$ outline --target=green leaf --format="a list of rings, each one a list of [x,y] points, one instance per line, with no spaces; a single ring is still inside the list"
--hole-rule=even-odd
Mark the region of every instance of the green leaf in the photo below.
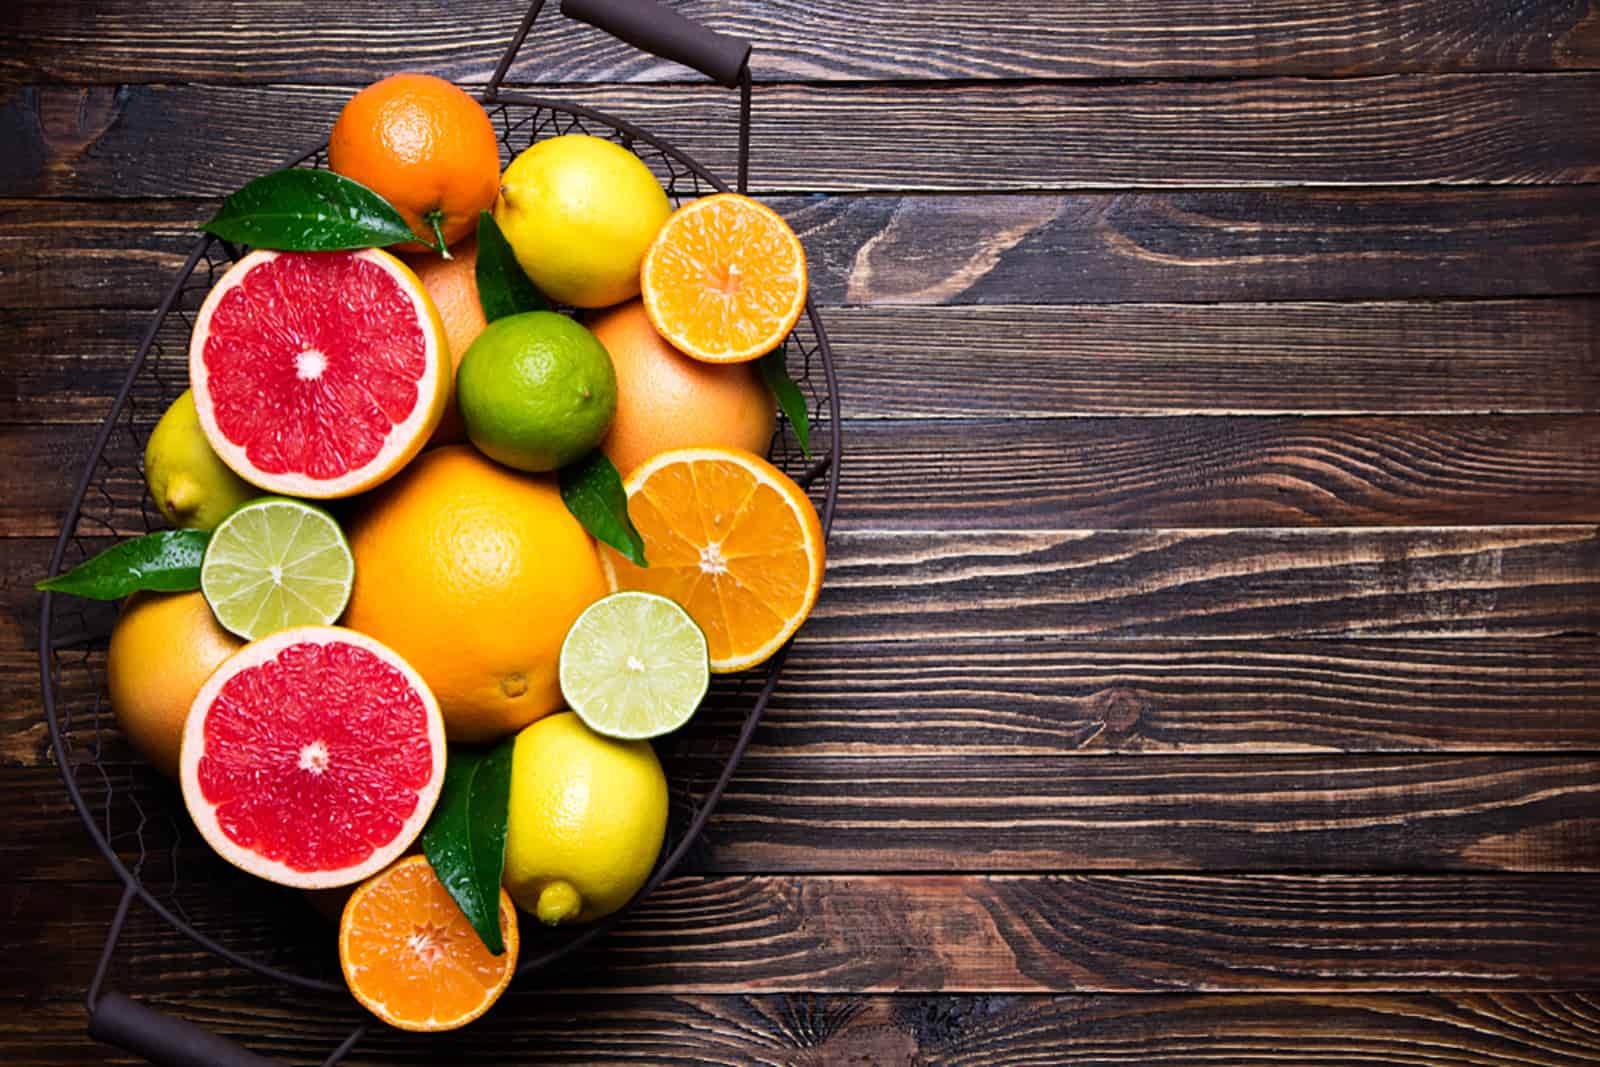
[[[399,212],[377,193],[352,180],[327,170],[291,168],[260,176],[227,198],[214,216],[200,228],[223,239],[260,248],[290,251],[330,251],[383,246],[416,239],[414,233]]]
[[[501,955],[505,950],[499,922],[500,890],[505,855],[514,737],[487,751],[456,747],[449,749],[445,778],[439,800],[422,835],[423,850],[434,871],[493,955]]]
[[[616,549],[637,566],[646,567],[645,546],[629,515],[627,496],[616,468],[604,453],[597,449],[559,471],[560,492],[568,509],[593,536]]]
[[[804,456],[810,460],[809,435],[809,414],[805,395],[789,375],[786,364],[786,346],[782,345],[759,360],[760,374],[776,398],[780,408],[793,427]]]
[[[211,532],[203,530],[183,529],[161,531],[119,543],[67,572],[36,583],[36,590],[65,593],[93,600],[117,600],[139,590],[178,592],[198,589],[200,585],[200,567]]]
[[[481,305],[487,322],[526,311],[551,310],[551,304],[527,276],[490,212],[482,211],[478,223],[477,240],[476,281]]]

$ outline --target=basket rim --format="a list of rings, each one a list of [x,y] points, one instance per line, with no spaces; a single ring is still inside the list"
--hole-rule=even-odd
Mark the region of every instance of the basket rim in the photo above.
[[[78,786],[57,708],[53,661],[54,593],[43,592],[39,610],[40,685],[51,750],[71,801],[91,839],[124,887],[162,920],[202,948],[248,971],[310,991],[346,993],[343,983],[308,977],[246,956],[202,932],[155,897],[111,846]],[[766,662],[762,686],[745,716],[741,731],[718,776],[673,850],[661,857],[643,887],[619,911],[573,931],[572,936],[542,953],[520,960],[515,974],[519,979],[579,950],[612,929],[674,872],[690,848],[695,844],[744,755],[782,673],[792,639]],[[99,428],[60,526],[49,564],[49,575],[57,575],[81,519],[83,502],[111,435],[123,415],[158,332],[202,258],[216,246],[231,252],[232,247],[211,234],[201,234],[151,317],[112,406]],[[490,109],[508,105],[560,112],[608,126],[622,134],[625,142],[636,139],[673,159],[718,192],[730,191],[730,185],[676,146],[629,121],[579,104],[515,92],[499,92],[483,103]],[[810,294],[805,307],[826,384],[828,447],[807,473],[806,481],[827,474],[821,518],[825,541],[831,532],[836,504],[842,437],[837,379],[828,338]],[[326,150],[326,141],[285,160],[284,168],[303,163]],[[122,924],[115,922],[104,956],[108,958]]]

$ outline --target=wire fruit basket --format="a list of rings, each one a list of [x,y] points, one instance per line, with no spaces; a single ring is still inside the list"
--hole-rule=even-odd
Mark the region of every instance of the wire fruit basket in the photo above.
[[[45,593],[40,614],[42,692],[51,745],[68,792],[91,838],[124,887],[87,995],[90,1035],[170,1067],[262,1067],[273,1062],[183,1020],[105,988],[106,976],[133,903],[140,903],[177,931],[231,964],[304,990],[345,996],[332,929],[305,921],[311,911],[288,890],[262,883],[214,856],[192,826],[176,788],[134,755],[116,728],[106,693],[105,658],[114,607]],[[751,98],[750,44],[698,26],[651,0],[564,0],[561,11],[658,56],[685,64],[740,92],[738,170],[734,187],[662,138],[620,119],[568,102],[500,90],[543,4],[535,0],[480,97],[498,132],[503,166],[529,145],[546,137],[580,132],[611,139],[632,151],[654,171],[675,207],[709,192],[747,189]],[[165,408],[187,387],[187,348],[193,317],[213,283],[246,251],[207,234],[197,241],[154,314],[111,412],[100,428],[57,539],[49,573],[61,573],[120,539],[164,526],[144,487],[141,465],[145,441]],[[716,678],[705,703],[687,727],[655,742],[671,787],[667,838],[650,879],[629,905],[604,920],[574,929],[531,929],[525,934],[519,980],[586,946],[617,924],[694,852],[701,830],[729,781],[779,681],[787,647],[758,669]],[[807,397],[815,459],[802,453],[792,426],[781,417],[768,458],[806,488],[818,506],[825,534],[832,528],[841,442],[837,384],[826,332],[810,300],[785,348],[789,372]],[[322,1063],[338,1064],[367,1031],[362,1023]],[[325,144],[289,160],[291,166],[326,167]]]

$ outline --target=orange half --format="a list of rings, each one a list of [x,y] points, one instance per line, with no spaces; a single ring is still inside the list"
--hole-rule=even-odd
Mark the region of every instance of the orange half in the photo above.
[[[630,514],[645,543],[648,567],[639,568],[605,545],[601,555],[612,589],[642,590],[666,596],[683,606],[706,634],[712,672],[727,673],[754,666],[768,659],[801,625],[815,605],[825,566],[825,539],[815,507],[800,486],[765,460],[740,448],[705,447],[664,451],[641,464],[626,480]]]
[[[775,211],[747,197],[731,193],[720,193],[691,202],[667,218],[641,264],[641,294],[648,315],[657,332],[679,350],[696,359],[718,364],[751,361],[775,349],[791,331],[805,305],[809,279],[804,251],[794,232]]]
[[[339,955],[344,976],[352,994],[365,1007],[391,1026],[410,1031],[429,1032],[456,1029],[481,1016],[505,991],[515,971],[519,946],[516,912],[506,891],[500,890],[500,926],[506,949],[501,956],[492,956],[423,855],[407,857],[363,884],[352,894],[343,911],[339,931]]]

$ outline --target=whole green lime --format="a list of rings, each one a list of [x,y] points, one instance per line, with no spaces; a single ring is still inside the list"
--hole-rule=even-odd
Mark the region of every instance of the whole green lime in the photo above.
[[[174,526],[210,530],[239,505],[259,495],[261,491],[244,482],[212,450],[201,428],[192,392],[186,389],[162,416],[149,437],[144,457],[145,482],[161,514]]]
[[[616,409],[617,389],[615,372],[607,350],[590,331],[567,316],[553,312],[535,311],[508,316],[491,323],[470,346],[457,370],[457,398],[470,441],[483,453],[507,466],[526,471],[550,471],[565,465],[590,452],[606,434]]]

